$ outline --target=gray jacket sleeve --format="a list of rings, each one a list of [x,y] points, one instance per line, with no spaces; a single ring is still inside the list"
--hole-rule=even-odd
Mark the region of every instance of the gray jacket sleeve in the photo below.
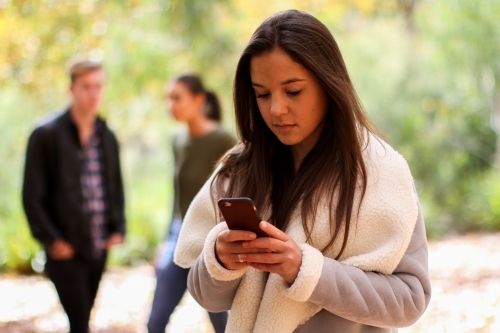
[[[325,258],[321,277],[309,301],[319,305],[331,315],[333,323],[339,317],[361,324],[380,327],[401,327],[410,325],[422,315],[430,301],[431,289],[427,266],[427,243],[424,224],[421,211],[419,206],[419,216],[409,245],[402,259],[393,274],[387,275],[362,270],[339,262],[333,259]],[[196,263],[191,269],[188,279],[188,288],[194,298],[207,310],[217,312],[230,309],[234,297],[241,279],[226,282],[213,279],[208,272],[203,259],[203,255],[199,255]],[[309,322],[315,327],[313,316],[304,326]],[[322,320],[329,320],[324,315]]]
[[[365,272],[356,268],[326,257],[320,279],[314,291],[309,300],[335,315],[351,321],[367,325],[390,328],[402,327],[411,325],[422,315],[430,301],[431,293],[431,286],[428,274],[427,260],[428,256],[427,242],[424,223],[420,206],[419,213],[410,243],[402,259],[393,274],[387,275],[371,272]]]
[[[204,256],[202,252],[190,271],[188,277],[188,289],[193,297],[202,307],[211,312],[222,312],[230,309],[237,289],[242,278],[240,278],[230,281],[220,281],[213,278],[207,270],[204,260]]]

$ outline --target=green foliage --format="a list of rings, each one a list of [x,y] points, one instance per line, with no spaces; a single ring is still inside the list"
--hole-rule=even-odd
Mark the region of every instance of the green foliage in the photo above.
[[[429,216],[434,221],[428,221],[429,230],[438,233],[451,230],[461,231],[495,227],[500,227],[500,217],[495,210],[489,209],[480,212],[476,209],[478,196],[488,201],[486,194],[494,195],[500,185],[494,174],[498,172],[498,161],[497,126],[492,122],[500,111],[500,86],[495,86],[495,82],[500,82],[500,61],[497,56],[500,43],[500,26],[497,19],[500,14],[500,1],[486,1],[479,6],[468,0],[428,2],[417,17],[420,30],[421,46],[426,52],[416,50],[421,57],[412,65],[420,70],[413,72],[411,79],[416,85],[421,84],[421,88],[408,90],[403,93],[409,103],[408,113],[403,116],[402,123],[408,126],[407,130],[394,137],[406,152],[423,200],[427,201]],[[402,89],[408,89],[409,85],[404,85]]]
[[[339,42],[360,95],[369,113],[388,138],[389,142],[407,159],[413,173],[426,220],[428,233],[433,237],[448,232],[500,228],[500,215],[487,204],[500,185],[494,174],[498,172],[497,135],[493,121],[500,113],[500,86],[494,84],[500,80],[498,50],[500,43],[500,25],[497,18],[500,14],[500,1],[487,1],[480,6],[469,1],[442,1],[422,1],[410,19],[403,15],[398,19],[385,15],[369,20],[358,18],[350,22],[351,28],[348,34],[339,33]]]
[[[72,55],[83,54],[104,60],[108,82],[103,114],[120,139],[127,200],[128,232],[126,244],[112,253],[111,259],[114,264],[129,264],[153,258],[157,242],[164,237],[170,215],[172,161],[169,138],[177,128],[166,114],[163,98],[165,82],[184,72],[200,72],[208,86],[220,94],[226,109],[226,126],[234,127],[230,110],[231,82],[239,54],[258,24],[273,12],[294,7],[308,11],[320,18],[334,33],[361,98],[368,112],[393,146],[407,159],[414,175],[429,235],[438,236],[451,231],[500,230],[500,158],[497,132],[500,128],[500,0],[484,0],[480,4],[467,0],[383,0],[321,1],[308,0],[252,2],[241,0],[171,0],[83,1],[43,0],[0,1],[0,115],[1,137],[4,144],[0,152],[2,167],[0,174],[0,269],[31,270],[31,261],[39,261],[39,246],[31,239],[20,201],[20,193],[26,140],[36,121],[49,112],[64,107],[68,81],[63,66]]]

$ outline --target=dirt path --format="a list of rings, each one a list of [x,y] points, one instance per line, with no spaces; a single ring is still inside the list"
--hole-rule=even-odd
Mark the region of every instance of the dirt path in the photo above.
[[[429,265],[433,288],[432,302],[423,317],[412,327],[399,330],[404,333],[423,332],[467,332],[471,333],[484,332],[500,332],[500,233],[487,235],[470,235],[450,238],[429,244],[430,252]],[[145,332],[144,327],[148,313],[155,281],[151,267],[143,267],[110,270],[103,279],[91,322],[92,332],[97,333],[113,332],[120,333]],[[61,333],[67,331],[67,322],[52,286],[47,280],[41,277],[28,277],[0,276],[0,333]],[[187,332],[206,333],[213,332],[204,311],[187,295],[172,317],[168,333]]]
[[[486,235],[470,235],[458,237],[454,237],[429,244],[429,267],[433,289],[433,294],[431,303],[423,317],[410,329],[400,330],[404,332],[439,332],[496,333],[500,333],[500,233]]]

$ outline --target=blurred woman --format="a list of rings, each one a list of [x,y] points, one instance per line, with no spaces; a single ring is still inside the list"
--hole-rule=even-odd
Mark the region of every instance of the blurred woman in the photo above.
[[[182,221],[191,202],[211,173],[216,163],[226,151],[233,147],[236,141],[220,124],[222,115],[219,100],[215,94],[205,89],[200,78],[195,75],[183,75],[174,80],[168,87],[168,109],[176,120],[186,124],[187,128],[174,136],[173,141],[173,146],[175,166],[174,179],[174,194],[173,215],[168,236],[160,256],[157,262],[157,283],[150,315],[147,326],[149,333],[164,333],[171,315],[182,298],[187,288],[187,278],[189,269],[182,268],[173,263],[173,253]],[[216,333],[224,332],[227,320],[227,311],[217,313],[208,313]]]
[[[189,290],[195,299],[209,311],[231,310],[226,332],[320,333],[395,333],[398,327],[411,325],[422,315],[430,300],[430,282],[427,270],[427,244],[423,220],[409,167],[403,157],[376,135],[376,131],[361,105],[336,42],[326,26],[307,13],[292,10],[276,14],[262,23],[243,52],[237,66],[233,92],[236,120],[241,143],[227,154],[216,171],[192,202],[182,227],[175,253],[175,262],[183,267],[191,267],[188,279]],[[258,237],[254,232],[229,229],[216,210],[215,199],[249,197],[253,199],[263,219],[258,225],[269,237]]]

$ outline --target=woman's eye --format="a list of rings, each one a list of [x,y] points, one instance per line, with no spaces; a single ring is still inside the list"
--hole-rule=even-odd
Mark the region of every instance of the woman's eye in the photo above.
[[[298,91],[292,91],[286,92],[291,96],[296,96],[300,94],[301,92],[301,90],[296,90]]]
[[[259,94],[257,92],[256,97],[259,98],[265,98],[269,97],[270,94],[269,93]]]

